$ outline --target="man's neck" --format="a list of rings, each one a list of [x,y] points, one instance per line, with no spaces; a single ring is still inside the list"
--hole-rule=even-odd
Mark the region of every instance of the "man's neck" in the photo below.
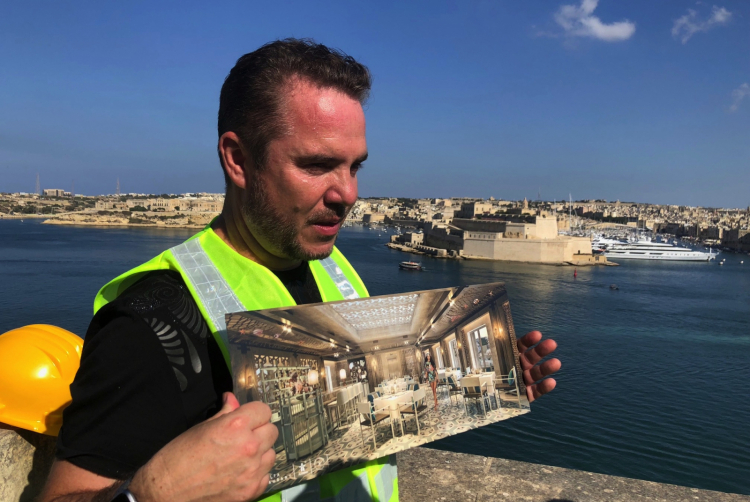
[[[241,255],[274,271],[290,270],[300,265],[302,261],[278,257],[266,250],[254,235],[248,226],[242,213],[240,204],[236,202],[236,198],[232,196],[230,192],[227,196],[221,214],[213,222],[212,229],[228,246]]]

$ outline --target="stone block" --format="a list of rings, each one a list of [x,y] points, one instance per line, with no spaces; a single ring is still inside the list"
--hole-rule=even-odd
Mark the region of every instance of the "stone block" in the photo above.
[[[47,477],[54,458],[56,438],[26,430],[0,424],[0,502],[33,502],[39,494]]]

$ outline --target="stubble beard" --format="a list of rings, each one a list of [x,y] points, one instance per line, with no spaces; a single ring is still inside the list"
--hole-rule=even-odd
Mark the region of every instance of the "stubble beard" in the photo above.
[[[304,249],[300,242],[298,229],[294,222],[278,211],[268,202],[268,193],[261,179],[254,176],[246,193],[246,197],[242,205],[242,213],[247,225],[254,228],[272,246],[286,257],[294,260],[311,261],[326,258],[331,254],[337,235],[330,238],[331,251],[314,253]],[[341,210],[328,209],[311,214],[305,224],[310,224],[316,221],[329,218],[333,215],[342,217],[342,223],[349,211],[342,206]]]

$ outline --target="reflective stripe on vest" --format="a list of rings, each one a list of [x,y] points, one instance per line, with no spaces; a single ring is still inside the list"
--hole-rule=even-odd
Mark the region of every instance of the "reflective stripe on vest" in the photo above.
[[[377,491],[377,500],[380,502],[398,502],[397,474],[396,455],[390,455],[387,462],[375,476],[370,478],[375,484]]]
[[[198,239],[192,239],[169,249],[184,273],[183,277],[190,281],[191,285],[198,295],[198,299],[205,309],[216,332],[220,334],[225,346],[229,346],[226,329],[225,314],[246,311],[245,307],[229,286],[224,278],[204,249]],[[335,261],[329,257],[320,261],[322,266],[345,299],[361,298]]]
[[[345,299],[356,299],[360,297],[340,268],[332,258],[328,257],[319,261],[334,283],[339,291]]]
[[[170,250],[182,269],[185,278],[189,280],[199,298],[198,299],[205,309],[216,332],[220,334],[225,346],[228,346],[225,318],[226,313],[242,312],[247,310],[234,293],[201,245],[198,239],[192,239],[174,247]]]

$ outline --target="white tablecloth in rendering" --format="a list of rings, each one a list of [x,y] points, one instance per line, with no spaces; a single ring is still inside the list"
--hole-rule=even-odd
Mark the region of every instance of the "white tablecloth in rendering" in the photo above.
[[[413,395],[413,391],[404,391],[396,394],[383,396],[379,398],[374,398],[374,407],[376,411],[384,408],[389,410],[392,418],[399,418],[399,408],[405,405],[411,404]]]

